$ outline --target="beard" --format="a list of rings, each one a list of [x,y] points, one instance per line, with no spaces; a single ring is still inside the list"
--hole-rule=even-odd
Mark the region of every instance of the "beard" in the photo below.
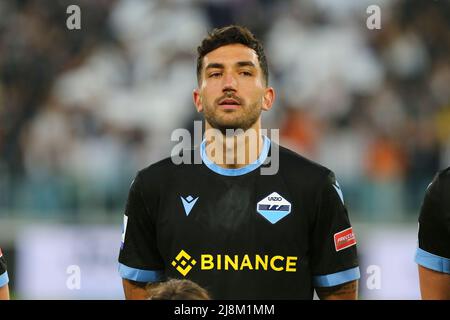
[[[223,135],[226,135],[226,130],[229,129],[235,130],[240,129],[246,131],[254,125],[259,120],[262,110],[261,105],[258,101],[248,105],[241,99],[239,99],[240,103],[240,108],[231,110],[224,110],[219,107],[219,101],[222,99],[217,99],[214,104],[210,104],[204,99],[204,116],[206,121],[210,124],[212,128],[218,129]]]

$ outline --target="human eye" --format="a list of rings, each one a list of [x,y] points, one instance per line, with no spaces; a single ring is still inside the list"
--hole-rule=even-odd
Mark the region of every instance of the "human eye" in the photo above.
[[[248,77],[253,75],[252,72],[248,71],[244,71],[246,70],[242,71],[241,70],[240,74],[245,76]]]
[[[211,73],[210,73],[208,77],[211,78],[218,78],[223,74],[220,72],[213,72]]]

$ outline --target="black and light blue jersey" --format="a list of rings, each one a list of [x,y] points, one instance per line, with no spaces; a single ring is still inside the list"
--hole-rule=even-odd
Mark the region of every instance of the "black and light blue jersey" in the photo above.
[[[0,250],[0,287],[2,287],[8,284],[9,280],[7,270],[6,262],[1,250],[1,247]]]
[[[450,274],[450,168],[447,168],[436,175],[433,181],[428,188],[422,205],[419,220],[418,246],[415,258],[415,261],[421,266],[443,273]]]
[[[208,290],[214,299],[312,299],[314,287],[336,286],[360,278],[355,238],[339,186],[330,170],[272,142],[266,136],[264,146],[258,161],[238,169],[226,169],[215,164],[207,158],[204,141],[200,147],[190,151],[193,160],[197,154],[202,160],[202,164],[174,164],[170,157],[139,171],[131,187],[125,213],[122,243],[119,259],[119,270],[121,277],[138,282],[150,282],[161,281],[167,278],[186,278],[196,282]],[[279,170],[275,175],[261,175],[263,168],[270,166],[271,150],[279,150]]]

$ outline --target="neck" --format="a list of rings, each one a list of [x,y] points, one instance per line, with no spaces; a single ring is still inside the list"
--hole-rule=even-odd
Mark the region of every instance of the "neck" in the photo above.
[[[258,120],[252,127],[245,131],[239,132],[229,136],[222,134],[219,130],[215,130],[206,122],[206,130],[205,134],[206,146],[206,154],[211,161],[221,167],[229,169],[236,169],[241,168],[256,161],[259,157],[263,149],[264,141],[261,132],[260,120]]]

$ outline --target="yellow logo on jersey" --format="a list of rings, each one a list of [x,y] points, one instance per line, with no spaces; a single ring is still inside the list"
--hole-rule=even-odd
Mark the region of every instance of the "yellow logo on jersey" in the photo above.
[[[188,272],[189,273],[192,268],[196,263],[196,260],[191,257],[188,253],[183,250],[180,251],[180,252],[175,258],[172,262],[172,266],[176,268],[176,270],[180,272],[183,276],[186,276]]]
[[[242,256],[238,255],[223,255],[219,254],[215,255],[207,254],[201,254],[200,261],[200,270],[205,271],[209,270],[240,271],[244,270],[259,271],[293,272],[297,272],[297,266],[298,256],[285,256],[277,255],[273,256],[257,254],[253,256],[246,254]],[[185,277],[196,263],[196,261],[182,249],[173,262],[172,265]]]

